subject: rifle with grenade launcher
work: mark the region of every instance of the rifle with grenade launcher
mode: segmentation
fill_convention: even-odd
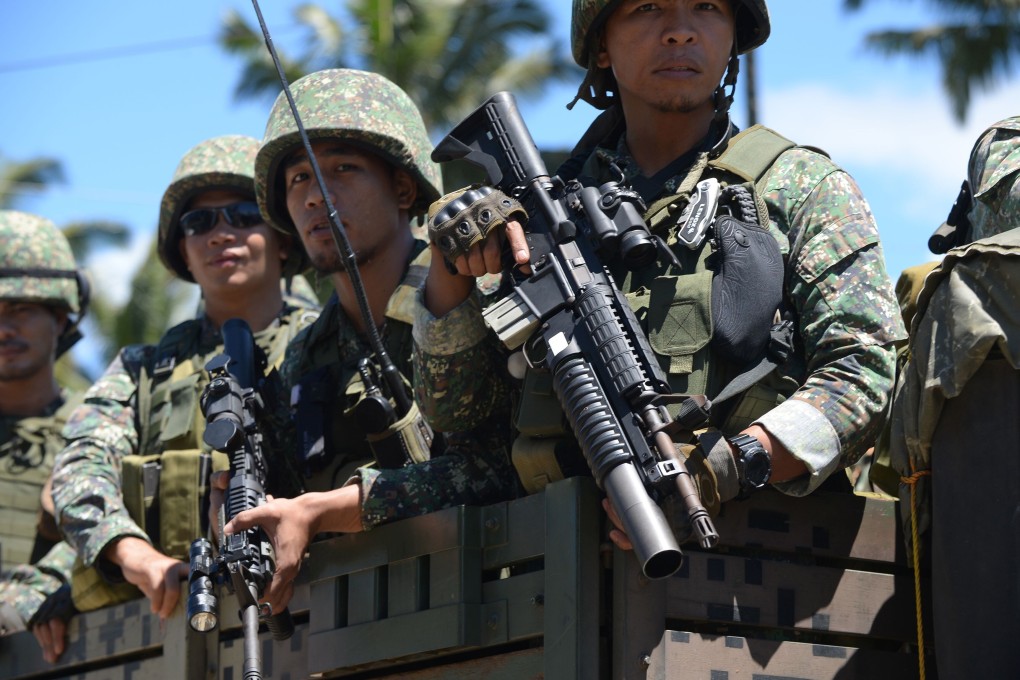
[[[719,537],[670,435],[673,425],[665,404],[683,399],[671,394],[665,377],[631,309],[602,261],[617,257],[632,270],[664,257],[679,268],[679,263],[663,241],[649,232],[641,215],[645,206],[638,195],[613,181],[596,188],[550,176],[510,93],[500,92],[491,97],[436,146],[431,158],[439,162],[463,159],[485,170],[489,183],[521,201],[530,218],[525,231],[530,250],[531,274],[511,269],[512,291],[484,312],[485,320],[510,350],[521,347],[529,366],[550,370],[554,388],[596,482],[609,496],[634,547],[644,574],[650,578],[666,578],[682,565],[683,555],[658,503],[668,494],[679,494],[700,544],[712,548]]]

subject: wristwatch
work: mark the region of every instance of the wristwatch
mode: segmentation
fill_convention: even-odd
[[[769,481],[772,469],[770,456],[756,437],[746,434],[740,434],[727,440],[739,451],[736,459],[740,491],[737,498],[742,499],[749,497],[753,492],[765,486]]]

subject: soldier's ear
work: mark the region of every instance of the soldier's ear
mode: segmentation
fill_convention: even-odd
[[[607,50],[605,39],[605,31],[601,30],[598,36],[598,47],[595,51],[595,65],[600,68],[610,68],[611,64],[610,57]]]
[[[398,199],[398,204],[401,209],[408,210],[413,206],[416,200],[418,188],[417,184],[411,175],[402,169],[397,169],[394,174],[394,187],[396,195]]]
[[[58,307],[51,308],[52,309],[60,335],[67,330],[70,323],[70,316],[68,310]]]

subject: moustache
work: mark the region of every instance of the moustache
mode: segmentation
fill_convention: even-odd
[[[27,342],[17,339],[8,339],[4,340],[0,340],[0,350],[11,348],[11,349],[22,350],[26,350],[29,346]]]

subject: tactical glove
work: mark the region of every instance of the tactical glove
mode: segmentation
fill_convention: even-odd
[[[718,505],[737,497],[740,491],[740,485],[737,466],[729,442],[720,431],[713,428],[701,432],[698,436],[699,445],[695,447],[696,453],[687,458],[689,467],[692,459],[697,461],[695,465],[706,468],[714,483],[714,508],[709,505],[709,500],[702,490],[702,498],[706,507],[713,516],[718,512]]]
[[[64,585],[47,597],[31,617],[27,624],[29,628],[36,624],[45,622],[55,618],[59,618],[68,621],[77,611],[73,603],[70,585]]]
[[[699,435],[699,444],[677,444],[677,451],[682,457],[704,507],[711,517],[717,516],[722,503],[736,497],[739,491],[736,463],[732,455],[729,444],[718,430],[710,429]],[[669,516],[673,518],[674,531],[679,542],[684,543],[693,537],[693,530],[689,522],[686,508],[675,495],[667,498]]]
[[[527,213],[517,200],[508,196],[498,189],[485,185],[474,185],[445,195],[431,205],[428,212],[428,233],[430,240],[438,246],[449,264],[453,264],[457,258],[468,253],[472,247],[484,241],[492,230],[506,225],[508,221],[516,220],[524,224],[527,220]]]

